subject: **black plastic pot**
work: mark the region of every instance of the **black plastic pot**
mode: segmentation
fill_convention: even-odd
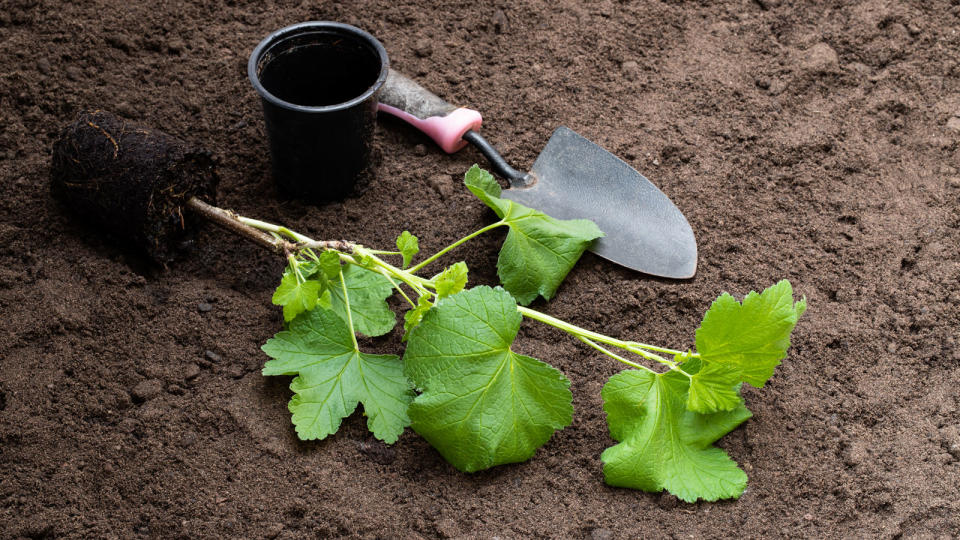
[[[359,180],[369,172],[372,142],[379,94],[388,73],[388,57],[382,44],[369,33],[347,24],[323,21],[311,21],[290,26],[270,34],[255,48],[248,62],[248,76],[261,98],[269,141],[274,179],[280,189],[289,195],[316,203],[342,199],[353,192]]]

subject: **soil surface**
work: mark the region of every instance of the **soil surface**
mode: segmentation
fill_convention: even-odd
[[[954,1],[616,1],[430,2],[426,0],[161,2],[6,0],[0,17],[0,536],[37,538],[228,537],[265,538],[337,537],[591,538],[767,536],[960,537],[960,92],[960,6]],[[565,124],[613,152],[649,177],[683,210],[698,238],[700,268],[691,281],[656,280],[585,254],[553,301],[533,306],[584,327],[685,349],[710,301],[725,290],[739,296],[787,277],[809,302],[787,359],[766,389],[744,391],[754,417],[719,442],[751,477],[747,492],[736,502],[685,504],[670,495],[609,488],[603,483],[599,453],[610,445],[599,390],[619,366],[540,324],[525,322],[517,349],[550,362],[570,377],[576,410],[572,426],[556,434],[530,461],[470,475],[459,473],[410,429],[389,448],[371,437],[360,413],[348,418],[338,434],[321,442],[298,442],[287,411],[289,378],[259,375],[266,357],[258,348],[282,326],[281,312],[269,302],[285,261],[212,226],[203,227],[168,267],[160,267],[75,218],[49,196],[50,153],[55,136],[83,108],[102,108],[208,148],[219,162],[221,205],[252,217],[282,223],[316,238],[348,239],[387,248],[404,228],[418,234],[423,252],[433,252],[494,218],[461,184],[462,173],[483,158],[471,148],[448,157],[410,127],[383,117],[376,130],[376,177],[362,195],[318,208],[276,196],[258,97],[246,78],[246,57],[265,34],[294,22],[325,19],[354,23],[379,37],[393,65],[452,102],[484,112],[484,132],[517,167],[529,167],[555,127]],[[501,235],[492,234],[459,249],[475,284],[496,284],[495,263]],[[378,353],[402,350],[397,331],[362,345]]]

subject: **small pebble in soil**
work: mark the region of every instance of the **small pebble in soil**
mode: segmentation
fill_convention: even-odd
[[[949,446],[948,451],[951,456],[955,459],[960,460],[960,443],[956,443],[958,444],[953,444]]]
[[[504,11],[500,9],[496,9],[493,14],[492,19],[494,31],[496,34],[500,34],[505,33],[509,30],[509,24],[508,19]]]
[[[174,55],[178,55],[182,53],[186,47],[185,42],[181,39],[175,38],[168,41],[167,45],[167,49],[169,53]]]
[[[437,532],[441,538],[455,538],[460,536],[461,534],[460,528],[454,520],[449,518],[445,518],[438,521],[436,525]]]
[[[781,94],[787,90],[788,84],[784,79],[773,79],[767,92],[773,96],[777,96]]]
[[[452,188],[449,176],[440,174],[441,175],[434,175],[428,178],[427,182],[434,191],[440,195],[441,199],[445,200],[452,195]]]
[[[189,363],[185,368],[183,373],[183,377],[185,381],[190,381],[194,379],[199,376],[201,371],[199,366],[195,363]]]
[[[801,63],[801,67],[805,70],[813,72],[820,72],[829,71],[835,68],[839,64],[839,59],[835,50],[826,43],[821,42],[814,45],[802,53]]]
[[[238,365],[230,365],[225,367],[222,371],[222,373],[234,379],[239,379],[243,377],[246,373],[242,367]]]
[[[135,118],[139,115],[137,112],[128,102],[124,101],[119,103],[115,107],[115,112],[119,115],[128,118]]]
[[[48,75],[52,72],[50,61],[45,58],[41,58],[36,61],[36,66],[38,71],[43,75]]]
[[[211,304],[204,302],[197,304],[197,308],[199,312],[208,312],[210,311],[214,308]]]
[[[956,459],[960,459],[960,427],[955,425],[951,425],[940,429],[939,432],[942,446]]]
[[[623,63],[621,67],[625,78],[631,81],[636,81],[639,76],[639,66],[637,62],[632,60],[630,60]]]
[[[105,38],[105,42],[112,47],[125,52],[129,52],[136,49],[134,42],[126,35],[117,34],[119,35],[110,35]]]
[[[427,147],[423,144],[416,144],[413,149],[413,153],[418,156],[425,156],[427,153]]]
[[[864,443],[859,441],[854,441],[849,447],[844,458],[845,464],[852,467],[863,463],[869,459],[869,453]]]
[[[433,52],[431,40],[425,38],[417,39],[413,45],[413,51],[415,55],[422,58],[430,56]]]
[[[117,428],[123,433],[129,434],[134,432],[138,426],[137,420],[133,418],[125,418],[117,424]]]
[[[271,539],[275,538],[280,535],[283,531],[285,527],[284,523],[277,522],[272,524],[266,525],[263,532],[265,538]]]
[[[211,350],[206,350],[204,353],[204,357],[211,362],[218,363],[222,360],[221,356],[215,352]]]
[[[949,119],[946,124],[946,129],[953,131],[960,132],[960,116],[954,116]]]
[[[163,382],[157,379],[150,379],[141,382],[134,387],[131,392],[132,399],[137,403],[142,403],[151,399],[159,395],[163,390]]]

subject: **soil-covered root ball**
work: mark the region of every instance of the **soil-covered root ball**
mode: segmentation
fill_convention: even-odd
[[[218,178],[210,153],[160,131],[124,120],[104,111],[87,111],[79,114],[75,121],[64,129],[54,144],[51,171],[51,194],[80,216],[102,228],[108,233],[143,249],[154,260],[163,263],[172,260],[175,246],[188,231],[194,217],[183,207],[192,196],[214,205]]]

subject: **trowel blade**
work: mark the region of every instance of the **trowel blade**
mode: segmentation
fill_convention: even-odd
[[[650,181],[619,158],[568,128],[561,126],[555,130],[530,171],[537,181],[530,187],[505,189],[502,196],[560,219],[583,218],[593,220],[606,235],[592,243],[591,251],[613,262],[650,275],[678,279],[690,278],[696,273],[697,247],[692,229],[680,210]]]

